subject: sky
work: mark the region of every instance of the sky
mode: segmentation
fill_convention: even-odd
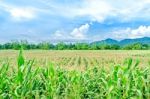
[[[8,42],[12,40],[27,40],[31,42],[49,41],[53,42],[68,41],[66,42],[79,41],[95,41],[102,40],[108,38],[119,40],[127,38],[131,38],[150,37],[150,0],[0,0],[0,42]]]

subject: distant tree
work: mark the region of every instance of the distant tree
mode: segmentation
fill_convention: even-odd
[[[0,49],[3,49],[3,45],[1,43],[0,45]]]
[[[82,47],[81,43],[76,43],[75,46],[76,51],[77,50],[81,50],[81,45]]]
[[[70,44],[72,43],[66,45],[67,47],[67,49],[71,50],[75,50],[75,44]]]
[[[128,50],[139,50],[143,49],[143,45],[140,43],[133,43],[135,44],[130,44],[123,47],[123,49]]]
[[[98,50],[99,49],[97,45],[96,44],[92,44],[91,46],[90,44],[90,49],[93,50]]]
[[[28,44],[27,49],[38,49],[36,44]]]
[[[11,42],[12,44],[12,49],[17,50],[19,50],[21,47],[20,43],[17,41],[13,41]]]
[[[49,49],[52,49],[50,50],[55,49],[55,46],[51,43],[49,43]]]
[[[138,43],[136,43],[132,45],[132,49],[135,50],[141,50],[142,48],[142,44]]]
[[[30,49],[37,49],[52,50],[64,50],[68,49],[69,50],[117,50],[121,49],[128,50],[149,50],[150,48],[150,44],[146,44],[136,43],[123,46],[121,46],[114,44],[113,45],[103,44],[98,45],[96,44],[80,43],[74,43],[76,44],[69,43],[71,44],[66,44],[62,42],[58,43],[55,45],[51,44],[50,42],[46,42],[46,41],[36,44],[28,43],[28,41],[24,40],[19,41],[15,40],[11,41],[10,43],[0,44],[0,49],[12,49],[19,50],[21,47],[22,45],[23,49],[27,50]]]
[[[143,44],[142,47],[143,50],[147,50],[150,49],[150,46],[147,44]]]
[[[110,49],[115,50],[119,50],[121,47],[118,45],[114,44],[110,46]]]
[[[37,46],[38,49],[48,50],[50,47],[50,43],[48,42],[41,42],[43,43],[39,43]]]
[[[130,45],[126,45],[121,48],[124,50],[131,50],[132,48],[132,46]]]
[[[57,50],[62,50],[67,49],[67,45],[65,43],[61,42],[57,44],[56,47]]]
[[[3,45],[3,49],[12,49],[12,44],[10,43],[6,43]]]
[[[20,44],[24,50],[28,49],[28,45],[29,45],[27,40],[22,40],[21,39]]]
[[[90,46],[88,45],[90,44],[84,43],[76,43],[75,45],[75,49],[80,50],[88,50]]]
[[[111,46],[107,44],[102,44],[104,45],[100,45],[99,48],[102,50],[106,50],[111,49]]]
[[[84,50],[88,50],[89,48],[89,44],[85,43],[82,43],[81,45],[81,49]]]

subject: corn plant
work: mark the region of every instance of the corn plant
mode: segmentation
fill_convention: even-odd
[[[127,59],[123,65],[118,65],[114,66],[108,71],[107,71],[103,68],[101,68],[93,66],[92,68],[88,68],[84,71],[83,72],[72,70],[74,71],[68,71],[65,69],[63,69],[58,66],[54,66],[51,62],[47,61],[46,66],[37,67],[33,67],[34,60],[32,60],[26,61],[23,55],[23,51],[21,50],[18,56],[17,60],[18,64],[17,69],[12,70],[11,72],[9,61],[5,61],[1,63],[0,72],[0,99],[150,99],[150,67],[145,68],[143,69],[138,67],[139,63],[138,59],[134,65],[132,59]],[[87,65],[87,63],[85,59],[81,60],[84,61]],[[76,61],[80,60],[82,59],[76,59],[78,60]]]

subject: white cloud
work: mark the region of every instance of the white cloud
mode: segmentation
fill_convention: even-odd
[[[61,9],[60,13],[65,16],[68,17],[74,18],[79,17],[88,17],[90,21],[95,21],[102,22],[106,19],[108,15],[112,14],[113,13],[109,13],[113,11],[113,9],[111,5],[107,2],[106,2],[103,0],[83,0],[81,3],[81,5],[77,5],[72,7],[67,6],[69,7],[64,7],[60,8],[64,10],[62,11]],[[68,14],[69,13],[71,14]]]
[[[134,38],[147,37],[145,36],[150,37],[150,26],[139,26],[138,28],[134,29],[128,28],[120,30],[117,30],[112,33],[112,37],[119,39],[130,38]]]
[[[35,11],[33,9],[29,8],[17,8],[13,7],[15,8],[8,9],[8,11],[15,20],[19,20],[28,19],[32,19],[36,17],[35,15],[36,15]]]
[[[28,20],[36,18],[38,10],[39,12],[40,10],[40,9],[32,7],[24,6],[25,7],[16,6],[4,3],[5,2],[0,2],[0,8],[3,8],[3,10],[7,11],[10,15],[13,20],[17,21],[21,21]]]
[[[58,30],[54,33],[55,38],[56,37],[62,37],[63,35],[62,31]]]
[[[64,40],[71,39],[70,35],[68,33],[63,30],[57,30],[56,32],[52,33],[51,38],[50,36],[51,40]]]
[[[86,40],[87,38],[86,39],[87,35],[86,33],[88,32],[90,25],[88,24],[82,24],[84,25],[79,26],[81,27],[75,28],[69,33],[65,31],[61,30],[57,30],[54,34],[53,32],[52,38],[53,37],[52,39],[65,40],[69,39],[72,40],[70,39],[75,40]]]
[[[136,37],[149,36],[150,36],[150,26],[140,26],[139,28],[131,30],[131,37],[135,38]]]
[[[86,33],[88,32],[90,25],[88,24],[83,24],[85,25],[81,25],[79,28],[75,28],[70,34],[73,38],[78,39],[85,39],[86,37]]]
[[[121,2],[124,4],[122,4],[120,8],[120,6],[118,7],[114,6],[115,10],[116,8],[116,13],[117,17],[121,19],[120,21],[129,21],[143,19],[141,20],[150,19],[150,6],[149,8],[150,2],[147,0],[141,0],[143,1],[139,0],[133,0],[131,1]]]
[[[119,0],[81,0],[80,3],[75,3],[75,1],[74,0],[72,4],[72,1],[66,3],[60,2],[53,0],[38,0],[38,1],[43,8],[47,8],[45,9],[44,9],[47,14],[52,14],[56,16],[63,16],[69,18],[75,18],[86,17],[88,21],[93,21],[104,22],[104,20],[111,17],[116,18],[120,21],[128,21],[133,20],[137,18],[148,19],[150,19],[150,9],[149,4],[150,6],[150,0],[125,0],[127,1]],[[35,17],[36,15],[36,10],[34,9],[23,7],[16,7],[8,5],[6,6],[10,8],[8,10],[13,17],[17,19],[31,19]],[[1,7],[2,4],[0,4]],[[77,0],[76,2],[78,2]]]
[[[75,4],[74,5],[69,3],[68,5],[64,5],[64,3],[52,3],[54,2],[46,0],[48,1],[42,1],[46,3],[44,4],[48,6],[53,10],[54,10],[54,13],[60,16],[62,16],[70,18],[84,17],[88,17],[87,21],[93,21],[104,22],[104,20],[111,17],[116,18],[121,21],[128,21],[133,20],[137,18],[139,18],[150,19],[150,9],[149,4],[150,6],[150,0],[125,0],[127,1],[120,0],[115,1],[117,0],[83,0],[79,3]]]
[[[86,16],[90,17],[92,21],[96,21],[103,22],[108,15],[112,13],[109,13],[113,10],[112,6],[108,3],[103,0],[84,0],[84,2],[82,6],[80,7],[82,8],[76,8],[76,15],[74,16]]]

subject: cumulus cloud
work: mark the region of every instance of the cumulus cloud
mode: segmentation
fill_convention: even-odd
[[[70,34],[73,38],[78,39],[85,39],[86,37],[86,33],[88,32],[90,25],[88,24],[83,24],[85,25],[81,25],[79,28],[75,28]]]
[[[60,39],[58,40],[62,39],[61,40],[67,39],[78,40],[86,40],[87,39],[86,36],[87,38],[87,33],[89,29],[90,25],[87,23],[85,24],[84,24],[77,28],[75,28],[69,33],[65,31],[61,30],[56,30],[58,31],[54,32],[52,36],[53,36],[53,39]]]
[[[150,37],[150,26],[139,26],[139,27],[134,29],[128,28],[120,30],[117,30],[112,33],[112,35],[113,37],[119,39],[130,38],[134,38],[147,37],[145,36]]]

